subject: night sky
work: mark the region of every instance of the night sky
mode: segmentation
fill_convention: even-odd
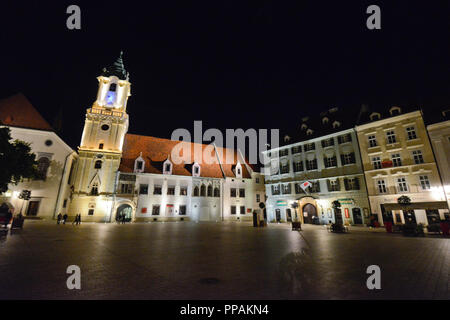
[[[23,92],[50,123],[62,111],[64,128],[60,134],[72,147],[76,147],[80,141],[85,111],[96,100],[97,78],[103,68],[113,63],[123,49],[125,66],[130,75],[132,93],[128,105],[130,120],[129,132],[169,138],[175,128],[193,128],[193,120],[203,120],[204,128],[294,128],[303,116],[336,106],[349,109],[349,116],[353,116],[363,102],[374,108],[384,108],[394,105],[420,106],[426,111],[449,107],[450,99],[450,1],[329,1],[300,1],[272,3],[268,1],[210,1],[89,1],[1,1],[0,57],[1,61],[0,98],[19,92]],[[382,30],[366,29],[366,7],[374,3],[381,7]],[[66,9],[71,3],[81,6],[81,30],[67,30],[66,25]]]

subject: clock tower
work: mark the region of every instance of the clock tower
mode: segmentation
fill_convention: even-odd
[[[126,110],[128,97],[131,95],[129,77],[123,65],[122,52],[112,66],[103,69],[101,75],[97,77],[99,85],[96,99],[91,108],[87,109],[84,127],[80,144],[78,148],[79,157],[72,174],[73,178],[72,197],[69,212],[71,216],[81,213],[82,221],[110,221],[116,177],[122,154],[122,149],[125,136],[128,129],[129,118]]]

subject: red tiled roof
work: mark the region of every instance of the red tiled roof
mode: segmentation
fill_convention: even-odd
[[[174,147],[180,144],[177,148],[184,147],[184,150],[191,150],[190,157],[185,156],[184,162],[179,164],[173,163],[172,174],[177,175],[192,176],[192,165],[196,159],[200,165],[200,176],[204,177],[223,178],[223,174],[217,158],[219,156],[220,162],[226,177],[235,177],[234,169],[238,159],[237,153],[231,149],[217,148],[217,154],[210,145],[198,144],[188,142],[176,141],[154,137],[131,134],[126,134],[123,149],[122,160],[119,169],[122,172],[133,172],[135,160],[139,157],[142,151],[142,157],[145,162],[145,173],[163,174],[163,164],[170,156],[172,163],[176,160],[171,158],[171,154]],[[242,178],[251,178],[250,174],[244,164],[241,163],[242,169]],[[227,152],[230,152],[231,163],[225,163]],[[181,151],[179,156],[184,156]]]
[[[0,100],[0,120],[2,124],[10,126],[27,128],[43,130],[53,131],[53,128],[49,124],[40,114],[23,94],[20,93],[7,98]]]

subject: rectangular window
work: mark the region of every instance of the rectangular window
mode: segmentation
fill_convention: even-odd
[[[239,190],[239,197],[244,198],[245,196],[245,189],[241,188]]]
[[[236,206],[231,206],[231,215],[235,215],[236,213]]]
[[[179,215],[186,215],[186,205],[180,205],[179,208]]]
[[[343,165],[353,164],[356,163],[355,155],[352,151],[351,153],[346,153],[341,155],[342,166]]]
[[[338,137],[338,143],[340,144],[350,142],[352,141],[352,137],[350,133],[348,134],[346,134]]]
[[[392,154],[391,156],[393,164],[394,167],[398,167],[403,165],[402,164],[401,158],[399,153],[395,153],[397,154]]]
[[[399,177],[401,178],[397,178],[397,184],[398,192],[407,192],[408,190],[407,182],[405,177]]]
[[[312,193],[316,193],[320,192],[320,182],[318,181],[314,181],[312,182],[310,181],[312,185],[309,187],[308,188],[309,192]]]
[[[414,150],[412,153],[415,165],[416,164],[420,164],[424,163],[424,161],[422,153],[420,150]]]
[[[428,176],[421,176],[419,177],[420,183],[422,190],[427,190],[431,189],[430,181],[429,180]]]
[[[88,215],[92,216],[93,214],[94,216],[94,209],[89,209],[88,211]]]
[[[63,206],[63,208],[66,208],[67,206],[67,199],[64,199]]]
[[[291,150],[292,154],[296,154],[301,152],[301,146],[294,146],[296,147],[292,147]]]
[[[259,178],[255,178],[255,183],[259,184],[260,183],[260,179]]]
[[[310,143],[305,145],[304,146],[305,152],[315,150],[315,143]]]
[[[180,189],[180,195],[183,196],[187,196],[187,189],[189,189],[185,186],[181,186]]]
[[[289,183],[287,184],[283,184],[282,187],[282,193],[285,194],[291,194],[291,184]]]
[[[137,161],[136,166],[137,170],[142,170],[143,166],[143,162],[141,161]]]
[[[295,183],[294,188],[295,186],[295,192],[296,194],[300,194],[304,193],[303,189],[301,188],[301,184],[299,183]]]
[[[159,215],[160,213],[160,205],[153,205],[152,210],[152,215]]]
[[[338,179],[334,180],[328,180],[329,184],[328,182],[328,191],[332,192],[334,191],[338,191],[340,190],[339,181]]]
[[[231,188],[230,191],[230,196],[232,197],[236,197],[236,188]]]
[[[301,160],[297,160],[299,161],[294,162],[294,172],[300,172],[304,170],[303,165],[303,161]]]
[[[386,183],[385,180],[378,180],[377,183],[378,192],[381,193],[387,193]]]
[[[258,203],[262,202],[260,200],[260,194],[256,194],[256,202]]]
[[[355,177],[353,178],[344,179],[345,186],[346,190],[359,190],[360,188],[359,183],[359,179]]]
[[[156,195],[161,195],[162,193],[162,187],[160,185],[156,185],[154,186],[154,190],[153,194]]]
[[[317,159],[312,159],[314,160],[306,160],[306,169],[309,170],[316,170],[317,168]]]
[[[273,195],[280,195],[280,186],[278,185],[273,185],[271,186],[272,194]]]
[[[148,194],[148,184],[140,184],[139,189],[139,194],[146,194],[144,195]]]
[[[334,145],[334,140],[333,138],[329,138],[329,139],[322,140],[321,143],[323,148],[329,147]]]
[[[335,156],[333,157],[324,157],[324,162],[325,168],[334,167],[338,166],[337,165],[337,160]]]
[[[175,186],[168,186],[167,193],[167,195],[175,195]]]
[[[280,157],[287,156],[288,154],[288,149],[284,149],[279,151],[279,155]]]
[[[407,127],[406,130],[407,134],[407,138],[408,140],[412,140],[417,139],[416,130],[415,132],[415,127],[411,126],[412,127]]]
[[[369,148],[375,147],[377,146],[377,142],[376,137],[375,135],[369,135],[368,138]]]
[[[121,186],[121,193],[124,194],[132,194],[133,192],[133,185],[128,183],[122,183]]]
[[[394,130],[390,130],[386,132],[387,142],[387,144],[392,144],[397,142],[395,132]]]
[[[281,164],[280,162],[280,173],[283,174],[289,173],[289,162],[288,162],[284,164]]]
[[[240,206],[240,214],[243,215],[245,214],[245,206]]]
[[[381,169],[382,167],[381,158],[379,157],[372,157],[371,161],[372,161],[373,168],[376,169]]]

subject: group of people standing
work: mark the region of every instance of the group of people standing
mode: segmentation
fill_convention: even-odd
[[[68,215],[66,214],[62,215],[60,212],[57,217],[57,224],[65,224],[68,218]],[[77,225],[81,224],[81,214],[77,214],[75,217],[74,222],[73,220],[72,225],[74,224]]]
[[[117,217],[117,222],[120,224],[125,224],[127,219],[125,214],[119,214]]]

